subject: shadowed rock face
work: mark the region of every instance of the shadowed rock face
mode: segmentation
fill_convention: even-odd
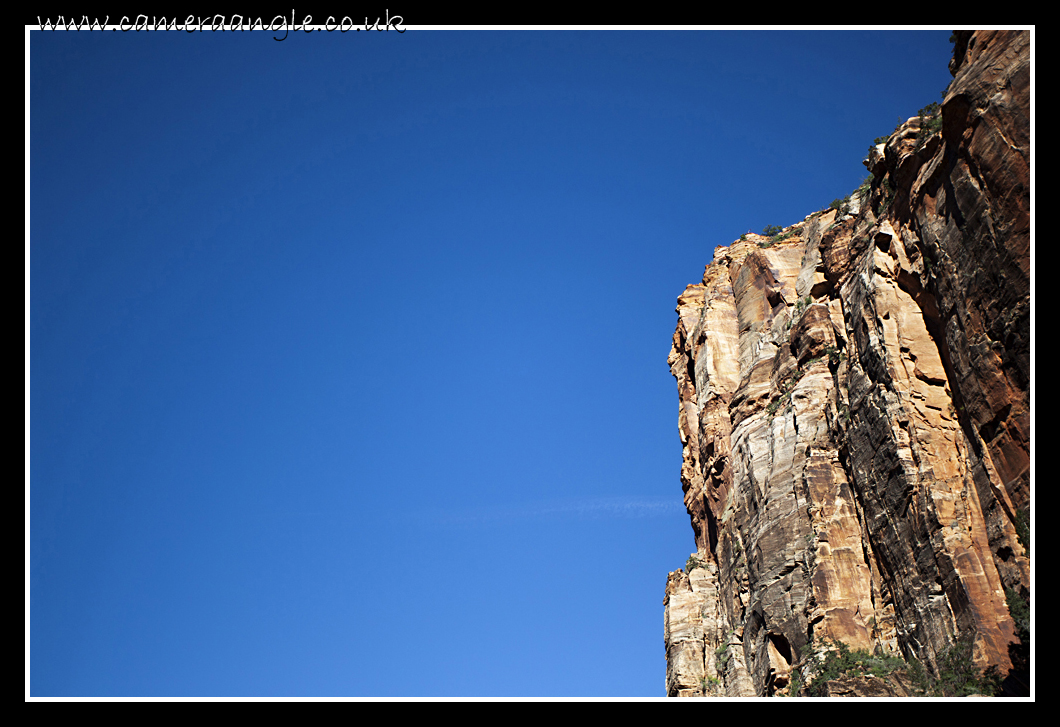
[[[670,573],[666,591],[667,690],[672,696],[759,696],[788,691],[794,674],[830,641],[918,660],[933,669],[942,653],[961,640],[972,639],[976,665],[1010,670],[1009,646],[1017,640],[1003,589],[1028,592],[1030,563],[1015,531],[1016,515],[1030,506],[1029,32],[958,31],[950,69],[955,75],[937,119],[912,117],[865,160],[873,175],[871,186],[854,192],[846,209],[812,214],[776,240],[754,235],[716,250],[700,284],[690,285],[678,299],[678,322],[668,363],[678,384],[684,501],[692,521],[700,567]],[[828,687],[834,694],[907,694],[906,685],[865,681]]]

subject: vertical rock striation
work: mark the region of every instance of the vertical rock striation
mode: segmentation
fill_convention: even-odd
[[[670,572],[666,590],[667,692],[673,696],[761,696],[786,693],[828,642],[917,660],[932,669],[951,646],[970,639],[976,665],[1011,670],[1010,646],[1018,640],[1004,590],[1029,593],[1029,559],[1016,529],[1030,506],[1030,415],[1029,32],[958,30],[950,68],[954,78],[939,112],[911,118],[869,153],[870,179],[839,209],[815,214],[771,237],[750,234],[717,250],[700,283],[689,286],[678,299],[678,322],[668,363],[679,387],[682,486],[698,549],[685,570]],[[908,694],[902,685],[878,693]]]

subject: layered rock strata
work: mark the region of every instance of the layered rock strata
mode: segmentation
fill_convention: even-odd
[[[690,285],[678,299],[678,322],[668,363],[679,387],[683,498],[693,526],[697,551],[684,569],[670,573],[666,589],[665,633],[668,695],[764,696],[787,692],[810,677],[812,663],[831,642],[917,661],[934,670],[942,653],[969,639],[977,666],[1011,670],[1010,646],[1017,640],[1004,589],[1027,595],[1031,567],[1016,528],[1030,507],[1030,251],[1029,32],[958,30],[950,69],[954,76],[938,116],[912,117],[868,155],[871,178],[839,209],[817,213],[771,237],[750,234],[716,251],[699,284]],[[909,690],[899,682],[879,689],[897,696]]]

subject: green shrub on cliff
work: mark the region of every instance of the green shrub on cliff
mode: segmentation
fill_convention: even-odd
[[[843,642],[828,643],[832,648],[819,665],[811,670],[810,684],[806,691],[811,696],[826,696],[825,686],[829,681],[845,677],[869,676],[880,677],[896,671],[903,671],[922,696],[943,697],[959,697],[977,694],[993,696],[1000,695],[1002,680],[996,665],[984,670],[977,669],[972,658],[972,641],[966,638],[940,654],[938,660],[938,676],[933,676],[917,661],[908,662],[898,657],[872,654],[864,650],[852,650]]]
[[[916,137],[918,148],[923,145],[926,140],[942,128],[942,121],[941,109],[938,103],[934,102],[919,110],[918,115],[920,119],[920,128]]]
[[[1015,625],[1019,643],[1010,645],[1009,654],[1013,664],[1014,692],[1007,694],[1008,697],[1013,693],[1017,695],[1029,693],[1030,657],[1031,640],[1029,594],[1025,597],[1019,592],[1011,588],[1006,588],[1005,592],[1008,609]]]
[[[813,670],[813,678],[807,692],[812,696],[825,696],[825,685],[828,681],[847,676],[856,676],[865,675],[882,676],[909,666],[901,658],[890,656],[878,656],[863,650],[851,650],[849,646],[840,641],[834,644],[835,648],[828,652],[820,666]]]
[[[984,671],[977,670],[972,657],[972,641],[966,638],[946,650],[939,658],[939,674],[931,689],[935,696],[959,697],[980,694],[993,696],[1001,694],[1001,677],[996,666],[992,666]]]
[[[1031,553],[1030,526],[1029,510],[1018,510],[1015,519],[1015,529],[1020,543],[1024,548],[1029,559]]]

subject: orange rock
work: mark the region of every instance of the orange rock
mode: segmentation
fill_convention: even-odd
[[[912,117],[869,156],[874,185],[853,195],[847,215],[813,214],[774,240],[753,234],[717,250],[700,283],[688,287],[678,300],[678,324],[668,362],[679,386],[683,497],[694,529],[699,567],[669,574],[666,611],[667,689],[670,695],[766,695],[790,690],[796,671],[806,670],[828,641],[917,660],[934,669],[940,656],[958,642],[971,638],[976,665],[1011,671],[1010,646],[1017,640],[1004,589],[1027,590],[1030,562],[1015,532],[1016,515],[1030,506],[1029,293],[1029,33],[1014,31],[958,31],[952,70],[956,73],[937,121]],[[834,695],[906,695],[908,683],[861,677],[828,687]]]

